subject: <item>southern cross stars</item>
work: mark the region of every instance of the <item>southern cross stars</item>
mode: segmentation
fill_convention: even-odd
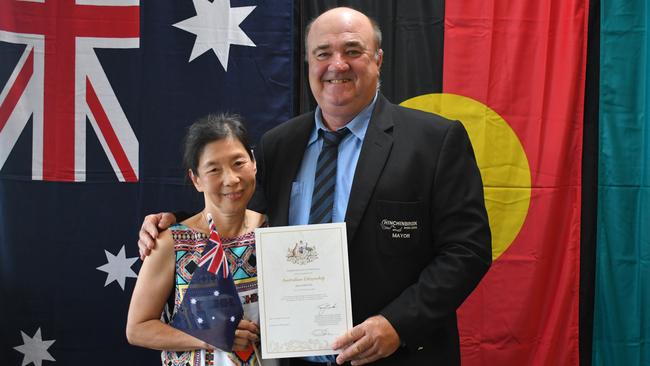
[[[243,31],[239,26],[244,19],[255,9],[255,6],[249,6],[233,8],[230,7],[230,0],[215,0],[212,3],[206,0],[193,0],[194,5],[197,15],[177,23],[173,26],[196,35],[195,42],[189,60],[190,62],[212,48],[224,69],[227,71],[230,45],[233,44],[249,46],[256,46],[253,42]]]
[[[42,340],[40,326],[34,335],[31,339],[28,335],[21,331],[21,335],[23,340],[23,345],[14,347],[16,351],[23,353],[24,357],[21,365],[24,366],[32,363],[36,366],[41,366],[43,360],[56,361],[47,350],[56,340],[48,340],[46,341]]]
[[[138,257],[126,258],[124,245],[123,245],[118,254],[114,255],[105,250],[105,254],[108,261],[109,262],[95,269],[108,273],[107,278],[105,283],[105,287],[114,281],[117,281],[122,289],[123,291],[126,277],[137,278],[136,273],[130,268],[136,260],[137,261]]]

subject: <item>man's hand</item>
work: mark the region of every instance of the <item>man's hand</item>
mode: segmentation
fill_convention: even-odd
[[[333,349],[345,349],[336,359],[337,364],[342,364],[350,360],[352,365],[363,365],[391,355],[397,350],[400,344],[399,336],[393,327],[384,316],[378,315],[367,319],[347,332],[342,336],[338,337],[333,345]]]
[[[246,350],[251,342],[257,342],[259,339],[259,327],[254,323],[248,320],[243,320],[240,321],[235,332],[235,336],[233,344],[233,351],[241,351]]]
[[[155,241],[158,236],[159,232],[166,229],[174,223],[176,222],[176,218],[172,213],[164,212],[166,213],[150,214],[145,217],[139,233],[139,238],[138,243],[140,258],[142,260],[150,254],[155,245]]]

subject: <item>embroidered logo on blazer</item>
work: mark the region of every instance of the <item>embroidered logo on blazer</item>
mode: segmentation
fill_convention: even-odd
[[[399,239],[410,239],[411,235],[410,231],[417,230],[418,226],[418,221],[403,221],[386,219],[382,219],[380,223],[381,230],[391,231],[391,237]]]

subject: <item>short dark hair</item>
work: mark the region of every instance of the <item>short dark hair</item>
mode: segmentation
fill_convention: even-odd
[[[246,150],[251,160],[255,160],[250,146],[247,134],[247,130],[240,116],[236,114],[224,113],[218,114],[210,114],[199,119],[190,126],[184,139],[183,162],[184,167],[191,170],[193,174],[198,175],[198,169],[199,159],[206,145],[212,142],[228,138],[232,138],[240,142]]]

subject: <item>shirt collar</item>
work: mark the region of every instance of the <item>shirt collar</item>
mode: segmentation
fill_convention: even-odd
[[[357,139],[362,140],[365,136],[373,110],[377,100],[378,92],[377,92],[371,103],[366,107],[345,126],[350,130],[351,134],[355,136]],[[318,137],[318,130],[321,129],[326,131],[328,130],[323,123],[321,110],[318,105],[315,111],[315,128],[313,129],[308,142],[308,146],[317,141]]]

